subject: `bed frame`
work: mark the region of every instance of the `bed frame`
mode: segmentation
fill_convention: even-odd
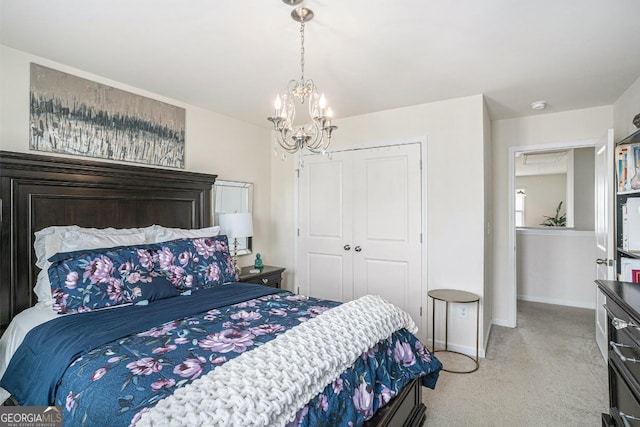
[[[111,227],[120,228],[141,227],[157,224],[169,227],[186,228],[198,228],[211,226],[211,194],[216,175],[31,154],[0,151],[0,334],[15,315],[38,302],[32,290],[39,270],[35,265],[34,232],[51,225],[75,225],[100,228]],[[379,412],[366,426],[418,426],[423,424],[426,409],[421,400],[421,385],[414,379],[394,400]]]

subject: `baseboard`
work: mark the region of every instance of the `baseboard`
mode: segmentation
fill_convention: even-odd
[[[474,357],[476,351],[475,347],[464,346],[448,342],[448,350],[452,350],[458,352]],[[443,350],[445,346],[445,342],[443,341],[436,340],[436,350]],[[484,348],[478,348],[478,354],[479,358],[485,358],[485,352]],[[431,351],[432,347],[431,345],[431,341],[429,341],[428,349]]]
[[[533,302],[543,303],[573,307],[591,309],[595,309],[595,301],[592,303],[583,303],[570,300],[556,299],[522,295],[518,295],[518,300]]]
[[[514,328],[514,327],[510,322],[509,320],[503,319],[492,319],[492,325],[500,326],[505,327]]]

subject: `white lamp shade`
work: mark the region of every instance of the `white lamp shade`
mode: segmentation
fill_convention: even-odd
[[[229,239],[251,237],[253,234],[252,213],[231,213],[229,214],[219,214],[219,224],[222,233],[227,235]]]

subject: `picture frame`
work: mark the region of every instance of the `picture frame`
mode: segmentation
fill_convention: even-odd
[[[50,152],[176,168],[184,168],[185,134],[185,109],[30,62],[30,128],[29,132],[30,150]]]

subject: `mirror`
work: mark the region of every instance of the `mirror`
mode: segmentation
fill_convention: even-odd
[[[232,181],[216,180],[214,184],[213,210],[214,214],[214,223],[219,225],[219,215],[227,213],[242,213],[247,212],[252,213],[253,195],[253,183]],[[238,250],[237,255],[244,255],[252,253],[252,237],[238,239]]]

